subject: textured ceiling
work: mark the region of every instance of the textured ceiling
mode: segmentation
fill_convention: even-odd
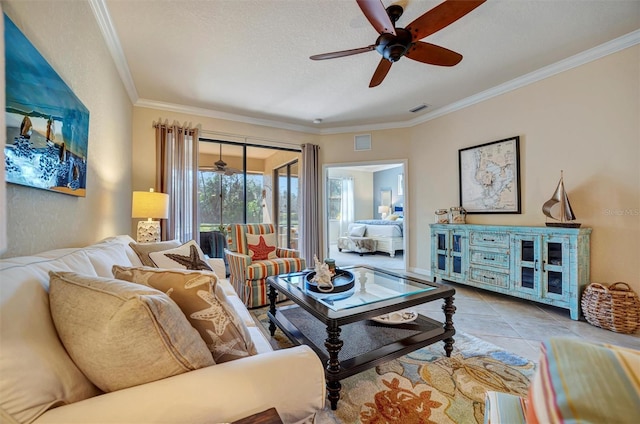
[[[91,0],[93,7],[109,18],[112,31],[110,42],[120,46],[124,58],[119,65],[129,70],[132,83],[130,91],[135,103],[185,111],[196,110],[212,116],[221,116],[313,132],[336,132],[349,129],[382,126],[406,126],[484,92],[624,36],[634,45],[640,39],[640,0],[489,0],[466,16],[423,40],[459,52],[464,58],[457,66],[450,68],[427,65],[405,58],[394,64],[383,83],[375,88],[367,87],[381,56],[374,51],[352,56],[322,61],[309,60],[310,55],[367,46],[374,43],[377,35],[354,0],[137,0]],[[434,0],[406,0],[393,3],[404,5],[405,11],[396,26],[403,27],[442,1]],[[416,115],[408,110],[423,103],[430,106]],[[319,125],[311,123],[318,118],[323,120]],[[382,1],[387,7],[392,1]]]

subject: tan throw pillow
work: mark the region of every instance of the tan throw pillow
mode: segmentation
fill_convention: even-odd
[[[164,292],[176,302],[192,325],[200,334],[209,348],[216,363],[224,362],[256,354],[256,349],[246,326],[235,312],[222,287],[217,284],[217,277],[212,272],[181,270],[164,270],[146,267],[126,267],[115,265],[112,269],[113,273],[116,278],[149,286]]]
[[[253,260],[259,260],[276,259],[277,257],[276,251],[277,241],[275,233],[270,233],[268,234],[246,234],[247,244],[249,251],[249,256],[251,256]]]
[[[166,241],[154,243],[136,243],[132,242],[128,244],[134,251],[138,256],[140,260],[144,266],[149,266],[154,267],[156,266],[149,256],[151,252],[163,251],[179,247],[182,243],[178,240],[172,240],[170,241]]]
[[[201,270],[213,271],[208,263],[204,254],[198,244],[192,240],[176,248],[157,252],[151,252],[149,255],[155,267],[167,269],[178,269]]]
[[[72,359],[81,371],[98,387],[105,392],[109,392],[158,380],[215,364],[210,353],[198,333],[189,323],[175,302],[159,290],[115,279],[87,276],[69,272],[50,272],[50,286],[49,295],[51,314],[59,336]]]

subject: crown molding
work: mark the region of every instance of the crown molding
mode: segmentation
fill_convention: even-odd
[[[114,27],[106,4],[106,0],[88,0],[104,39],[113,59],[118,72],[132,103],[135,104],[139,97],[123,51],[116,31]]]
[[[478,103],[523,87],[560,73],[612,54],[640,43],[640,29],[632,32],[570,57],[517,78],[461,100],[439,108],[411,120],[400,122],[392,122],[369,125],[364,125],[345,127],[338,127],[322,129],[319,134],[334,134],[366,131],[408,128],[421,124]]]
[[[414,126],[420,124],[492,98],[515,90],[601,58],[640,43],[640,29],[575,55],[512,80],[443,107],[437,109],[431,112],[410,121],[410,126]]]
[[[640,43],[640,29],[560,61],[466,98],[434,110],[414,119],[400,122],[392,122],[341,127],[317,128],[292,124],[274,120],[263,119],[202,108],[174,104],[139,98],[137,91],[118,37],[110,17],[106,4],[106,0],[88,0],[124,85],[134,106],[151,108],[233,121],[319,135],[408,128],[418,125],[523,87],[617,52]]]
[[[315,134],[320,134],[319,129],[304,126],[286,123],[279,121],[248,117],[249,116],[235,114],[208,109],[156,101],[147,99],[140,99],[134,103],[134,107],[143,107],[193,115],[245,123],[250,124],[277,128],[287,130]]]

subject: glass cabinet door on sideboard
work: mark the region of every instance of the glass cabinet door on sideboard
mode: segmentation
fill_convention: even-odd
[[[433,244],[435,248],[432,252],[432,268],[435,274],[441,278],[452,277],[462,278],[466,272],[466,265],[465,265],[467,246],[466,245],[466,232],[453,229],[447,229],[445,230],[437,230],[432,233],[434,240]]]
[[[538,296],[540,295],[540,271],[541,267],[540,258],[540,235],[514,235],[512,239],[513,245],[512,257],[514,262],[512,276],[514,289],[522,293],[532,294]]]
[[[546,298],[560,300],[564,301],[568,300],[570,290],[569,283],[571,279],[569,262],[572,256],[569,252],[571,247],[568,237],[562,236],[544,236],[542,244],[543,265],[542,272],[542,296]]]
[[[569,251],[570,247],[569,238],[562,236],[520,235],[516,233],[513,237],[513,286],[516,291],[554,300],[567,301],[569,294],[570,272],[569,262],[570,258]]]

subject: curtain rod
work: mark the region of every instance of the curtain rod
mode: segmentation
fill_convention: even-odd
[[[189,135],[193,135],[197,128],[192,128],[190,123],[188,124],[186,123],[182,126],[174,120],[174,124],[169,124],[167,119],[163,124],[160,119],[160,122],[153,121],[152,127],[157,129],[158,128],[166,129],[170,130],[174,128],[181,132],[186,131]]]
[[[285,142],[278,140],[239,134],[221,132],[217,131],[203,129],[199,132],[201,136],[208,135],[214,135],[236,138],[246,143],[252,140],[259,142],[263,142],[272,143],[276,145],[289,146],[293,146],[297,148],[301,148],[301,144]],[[229,139],[225,141],[230,141]]]

